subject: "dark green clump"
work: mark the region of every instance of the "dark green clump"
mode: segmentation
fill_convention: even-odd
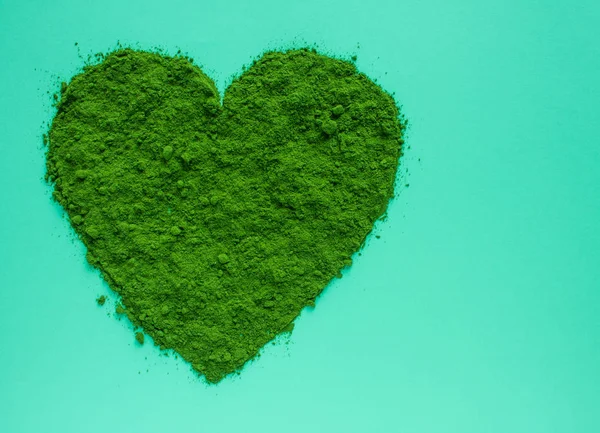
[[[103,306],[105,304],[106,300],[106,296],[102,295],[96,299],[96,301],[99,306]]]
[[[116,310],[145,331],[161,348],[172,348],[212,383],[239,369],[278,334],[292,330],[294,320],[305,306],[311,305],[325,286],[350,262],[392,197],[401,148],[404,123],[392,98],[349,63],[305,50],[267,53],[228,87],[222,106],[214,83],[187,59],[125,49],[107,55],[100,64],[88,66],[63,88],[49,135],[46,178],[54,184],[54,197],[67,211],[75,229],[88,249],[87,259],[101,271],[108,284],[123,298]]]
[[[143,345],[145,340],[144,334],[141,332],[136,332],[135,334],[135,338],[137,342],[141,345]]]

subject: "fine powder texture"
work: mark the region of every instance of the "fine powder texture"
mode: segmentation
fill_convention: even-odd
[[[173,349],[210,382],[217,382],[230,373],[240,370],[265,344],[282,332],[289,332],[302,309],[313,303],[323,288],[349,264],[393,195],[405,123],[392,97],[358,71],[352,63],[305,50],[266,53],[230,84],[222,101],[213,82],[188,58],[119,48],[62,85],[56,113],[48,133],[47,178],[54,186],[54,198],[66,211],[75,230],[87,248],[87,261],[99,269],[111,288],[121,296],[119,310],[163,349]],[[143,333],[135,336],[143,344]]]

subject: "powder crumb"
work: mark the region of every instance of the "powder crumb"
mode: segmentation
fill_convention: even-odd
[[[228,255],[223,253],[218,255],[218,259],[221,264],[225,264],[229,262],[230,261]]]
[[[144,334],[141,332],[136,332],[135,334],[135,338],[138,344],[143,345],[145,340]]]

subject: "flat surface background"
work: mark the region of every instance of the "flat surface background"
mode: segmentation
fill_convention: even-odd
[[[0,0],[0,397],[0,433],[302,432],[531,433],[600,431],[600,58],[599,43],[600,5],[599,1],[405,1],[264,1],[56,1]],[[358,55],[358,67],[395,95],[411,123],[401,185],[386,222],[380,224],[351,269],[324,292],[315,310],[302,314],[289,343],[271,346],[239,376],[210,387],[195,378],[186,365],[148,345],[138,348],[128,324],[113,317],[114,297],[102,309],[95,304],[96,295],[110,293],[95,271],[86,266],[83,250],[43,182],[44,156],[40,138],[53,114],[49,95],[84,64],[79,56],[112,49],[118,41],[143,48],[162,47],[173,53],[179,48],[194,58],[223,90],[233,75],[266,49],[316,43],[325,51],[345,56]]]

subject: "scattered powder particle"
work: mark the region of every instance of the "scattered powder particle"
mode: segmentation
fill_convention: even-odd
[[[137,342],[141,345],[143,345],[145,340],[144,334],[141,332],[136,332],[135,334],[135,338]]]

